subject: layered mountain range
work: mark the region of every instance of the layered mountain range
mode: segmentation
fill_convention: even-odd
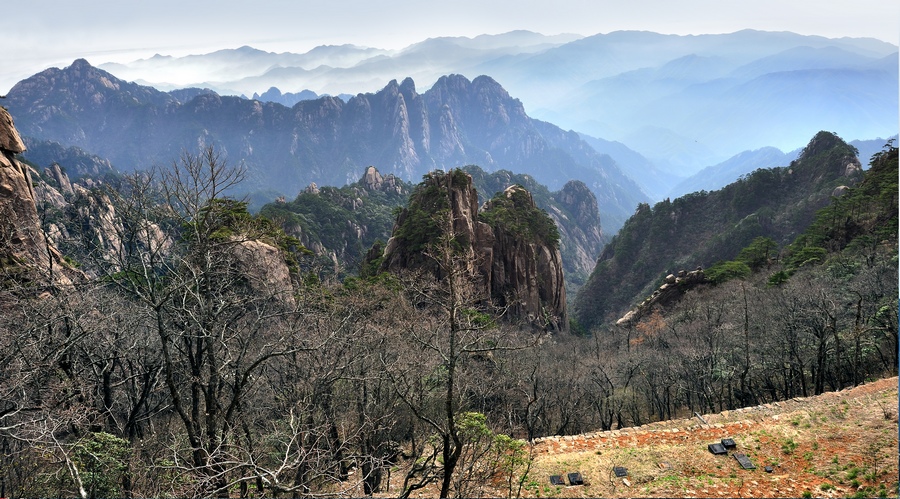
[[[396,52],[348,46],[318,47],[304,54],[275,54],[246,47],[178,58],[158,56],[128,64],[107,64],[100,66],[122,78],[151,82],[162,89],[189,86],[209,87],[222,94],[251,95],[275,87],[290,94],[306,90],[330,94],[370,92],[401,76],[412,76],[421,85],[429,86],[443,75],[457,73],[472,78],[487,73],[524,102],[531,115],[595,137],[620,141],[672,172],[687,175],[722,161],[739,152],[773,146],[787,152],[802,146],[809,137],[824,128],[851,140],[893,135],[898,119],[898,46],[872,39],[830,38],[789,33],[746,30],[727,34],[684,36],[635,31],[622,31],[585,37],[569,36],[549,37],[523,31],[491,36],[431,38]]]
[[[184,149],[195,150],[199,146],[212,145],[223,152],[232,164],[243,163],[249,171],[249,189],[269,191],[271,200],[278,195],[293,196],[309,184],[340,185],[355,181],[364,165],[372,165],[409,182],[432,170],[475,164],[487,170],[507,169],[531,175],[551,189],[558,189],[571,179],[582,180],[596,195],[604,227],[615,231],[639,203],[649,200],[636,183],[623,173],[609,156],[599,154],[574,133],[528,117],[521,102],[511,97],[495,80],[483,75],[471,81],[460,75],[443,76],[429,91],[419,94],[412,79],[392,82],[375,94],[360,94],[347,101],[328,96],[299,103],[291,108],[278,104],[219,95],[210,91],[168,93],[120,80],[80,59],[65,69],[50,69],[18,83],[5,100],[23,135],[79,148],[109,159],[119,170],[130,171],[168,162]]]
[[[327,97],[291,108],[193,90],[168,94],[122,82],[81,62],[28,80],[12,99],[31,128],[38,166],[23,158],[26,146],[6,109],[0,106],[0,353],[0,447],[4,448],[0,481],[11,496],[104,497],[270,495],[434,495],[467,497],[510,494],[515,481],[524,495],[547,495],[537,479],[561,468],[532,462],[537,437],[557,448],[585,441],[567,435],[610,430],[633,437],[651,421],[671,419],[653,428],[683,426],[685,414],[754,411],[897,373],[897,149],[890,141],[863,172],[856,149],[831,132],[818,132],[795,160],[780,168],[758,170],[719,190],[639,206],[605,250],[573,308],[566,308],[566,236],[580,265],[601,236],[595,192],[616,194],[614,176],[575,134],[532,119],[491,80],[449,77],[426,94],[417,94],[410,80],[348,101]],[[829,471],[809,487],[883,497],[895,490],[896,413],[870,393],[867,439],[842,452],[846,437],[836,430],[835,455],[812,457],[819,441],[774,438],[752,459],[789,471],[779,454],[804,454],[802,465]],[[553,193],[530,175],[468,167],[429,171],[410,194],[405,181],[368,165],[360,181],[340,187],[306,186],[293,202],[275,201],[255,216],[227,188],[243,178],[212,148],[166,157],[175,146],[200,142],[246,163],[254,181],[294,182],[307,165],[324,178],[345,179],[359,157],[389,158],[403,174],[406,159],[476,156],[494,166],[514,160],[560,180],[579,168],[606,183],[569,180]],[[376,224],[360,225],[356,220],[387,220],[395,220],[387,243],[373,244],[358,278],[325,279],[300,241],[281,230],[290,221],[318,232],[320,247],[350,254]],[[128,168],[155,157],[169,166],[120,176],[93,150],[138,147]],[[671,494],[711,480],[703,471],[652,467]],[[836,403],[827,429],[846,426],[845,411]],[[860,454],[859,484],[842,485]],[[743,422],[738,445],[753,444]],[[609,320],[640,302],[617,326]],[[38,132],[59,133],[67,142],[42,138]],[[25,90],[56,89],[22,100]],[[271,207],[315,207],[300,213]]]

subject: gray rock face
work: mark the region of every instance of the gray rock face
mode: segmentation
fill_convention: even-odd
[[[27,280],[57,286],[71,285],[80,273],[72,269],[64,262],[61,254],[48,242],[42,229],[36,206],[36,198],[29,169],[15,159],[15,154],[23,152],[25,148],[9,114],[4,108],[0,107],[0,268],[13,269]]]
[[[295,303],[289,269],[280,250],[266,243],[255,240],[246,240],[238,243],[234,248],[234,254],[239,264],[239,271],[247,277],[249,286],[264,296],[271,296],[292,307]]]
[[[849,187],[845,185],[842,185],[835,188],[832,193],[832,197],[840,197],[849,192]]]
[[[125,232],[120,218],[117,214],[114,205],[107,195],[99,190],[90,190],[78,184],[73,185],[74,195],[66,210],[68,216],[77,226],[82,228],[82,234],[77,235],[82,239],[92,241],[95,251],[95,256],[110,263],[114,259],[113,254],[118,251],[122,246],[121,234]],[[165,238],[161,232],[154,237],[156,243]],[[146,248],[146,241],[140,241],[139,244]],[[148,224],[157,229],[153,224]]]
[[[68,176],[56,162],[50,168],[45,169],[45,173],[54,180],[59,188],[60,193],[64,196],[70,196],[74,195],[73,187]]]
[[[5,108],[0,107],[0,150],[14,154],[17,154],[25,151],[25,146],[17,130],[13,124],[12,118]]]
[[[525,320],[534,325],[541,325],[546,319],[550,330],[562,330],[567,328],[565,281],[561,254],[558,248],[526,240],[519,235],[502,227],[493,227],[493,258],[491,271],[489,276],[491,293],[495,300],[508,307],[511,315]],[[512,186],[503,193],[508,196],[515,190],[525,190],[517,186]],[[528,198],[532,208],[535,204],[529,193]]]
[[[596,259],[603,247],[604,241],[596,197],[585,184],[579,181],[568,181],[554,197],[565,211],[551,209],[549,215],[554,219],[561,234],[561,251],[565,256],[570,269],[584,276],[589,276],[596,264]],[[565,220],[571,216],[575,220]]]
[[[447,173],[433,172],[423,185],[437,189],[424,189],[413,195],[409,207],[400,214],[392,236],[386,245],[383,255],[382,270],[394,272],[410,269],[422,268],[440,273],[412,240],[398,235],[404,224],[411,223],[410,210],[421,210],[431,199],[419,199],[436,195],[445,197],[456,240],[464,242],[463,248],[467,269],[475,278],[476,295],[488,298],[493,305],[506,309],[506,319],[514,323],[524,323],[540,329],[555,330],[567,330],[565,287],[561,255],[557,246],[527,239],[501,224],[493,226],[479,220],[478,198],[470,176],[460,171]],[[504,193],[510,197],[514,191],[525,189],[513,185]],[[535,207],[529,193],[526,198],[530,209]],[[489,202],[485,207],[485,211],[492,209]]]

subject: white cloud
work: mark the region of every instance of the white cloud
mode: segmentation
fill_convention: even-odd
[[[900,43],[900,3],[877,0],[759,0],[755,2],[732,0],[555,0],[459,0],[452,2],[337,0],[328,3],[284,0],[262,0],[252,3],[233,0],[204,0],[108,1],[32,0],[18,9],[6,22],[4,47],[0,54],[0,94],[19,80],[52,65],[66,65],[78,57],[86,57],[91,63],[124,62],[154,54],[181,55],[249,45],[265,50],[304,52],[317,45],[350,43],[381,48],[399,48],[431,36],[471,36],[525,29],[547,34],[574,33],[589,35],[625,29],[645,30],[673,34],[726,33],[747,28],[837,37],[874,37],[896,44]]]

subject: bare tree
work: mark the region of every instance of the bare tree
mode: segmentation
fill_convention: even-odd
[[[225,494],[235,471],[233,465],[241,420],[247,415],[246,399],[258,387],[258,375],[276,358],[316,346],[297,339],[297,329],[291,321],[291,297],[288,290],[273,284],[264,290],[248,281],[262,270],[253,267],[269,262],[246,262],[238,252],[241,244],[258,236],[250,218],[242,215],[243,205],[224,197],[243,177],[243,170],[230,168],[214,149],[208,148],[199,155],[185,153],[167,170],[129,177],[126,189],[115,192],[114,202],[123,221],[122,243],[106,267],[105,279],[138,304],[136,311],[158,340],[161,376],[169,396],[169,402],[187,437],[188,458],[181,461],[179,449],[173,449],[175,463],[194,474],[198,493]]]

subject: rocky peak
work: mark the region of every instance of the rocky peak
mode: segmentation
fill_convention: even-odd
[[[379,190],[383,182],[383,178],[378,171],[374,166],[370,166],[365,169],[364,175],[362,179],[363,184],[367,189],[372,190]]]
[[[581,181],[573,180],[566,183],[562,190],[554,194],[553,198],[559,206],[549,207],[549,213],[559,228],[561,235],[561,249],[570,271],[574,271],[569,276],[573,286],[578,285],[589,276],[596,264],[596,260],[606,241],[602,231],[597,201],[592,191]],[[572,281],[577,277],[579,281]]]
[[[45,169],[44,171],[47,176],[52,179],[59,191],[64,196],[70,196],[74,195],[74,192],[72,184],[67,174],[62,169],[58,163],[53,163],[50,167]]]
[[[16,84],[10,91],[11,104],[18,106],[31,103],[19,102],[20,96],[36,89],[40,89],[40,94],[50,95],[56,92],[67,97],[62,101],[57,100],[54,106],[42,101],[34,102],[33,105],[75,109],[80,106],[93,107],[100,106],[108,100],[134,103],[164,105],[175,101],[174,97],[150,87],[146,87],[124,81],[105,71],[92,66],[84,59],[78,59],[65,69],[50,68]]]
[[[598,206],[596,198],[587,186],[583,182],[576,180],[569,180],[555,196],[556,201],[572,214],[574,215],[578,224],[583,227],[600,227],[600,222]]]
[[[479,216],[478,195],[472,184],[472,177],[461,170],[448,172],[431,172],[411,196],[409,206],[399,215],[391,237],[384,249],[382,270],[397,272],[407,269],[425,269],[440,277],[440,270],[423,253],[444,232],[435,220],[435,215],[444,211],[451,222],[454,237],[472,275],[476,275],[476,295],[488,297],[492,304],[507,310],[506,318],[512,322],[529,324],[540,329],[563,330],[567,328],[564,280],[561,257],[556,240],[537,236],[540,232],[527,225],[542,216],[536,223],[545,227],[554,225],[547,215],[535,207],[531,194],[521,186],[511,186],[484,206],[483,216]]]
[[[406,77],[401,83],[399,88],[401,93],[407,96],[412,96],[417,95],[416,91],[416,87],[414,82],[412,78]]]
[[[403,189],[400,181],[392,174],[383,177],[374,166],[368,166],[365,171],[360,183],[364,188],[370,191],[377,191],[402,193]]]
[[[817,181],[828,180],[834,175],[855,178],[861,174],[862,168],[858,158],[856,149],[831,132],[820,131],[810,141],[795,161],[791,163],[791,172]],[[824,171],[823,168],[827,168],[832,171]],[[823,160],[828,156],[830,160]]]
[[[469,116],[479,116],[479,121],[484,121],[487,129],[508,125],[513,121],[520,122],[527,118],[522,103],[517,99],[513,99],[503,87],[490,77],[482,75],[470,81],[464,76],[455,74],[440,78],[428,93],[430,108],[435,109],[446,105],[454,111],[454,117],[457,121],[464,120]]]

